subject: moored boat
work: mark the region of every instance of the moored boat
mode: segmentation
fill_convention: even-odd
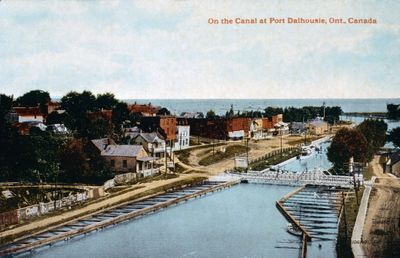
[[[302,231],[297,228],[296,226],[291,223],[288,223],[287,226],[287,231],[291,234],[297,236],[302,236]]]

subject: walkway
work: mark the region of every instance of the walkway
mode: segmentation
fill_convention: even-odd
[[[366,181],[365,183],[365,187],[362,199],[360,204],[359,209],[356,220],[353,230],[351,241],[351,245],[354,257],[356,258],[359,257],[365,257],[364,251],[362,245],[362,239],[363,241],[362,234],[363,230],[367,213],[368,206],[368,202],[372,186],[376,178],[376,176],[372,177],[371,181]]]
[[[351,188],[355,187],[354,186],[353,176],[341,176],[326,174],[321,170],[317,170],[300,173],[284,171],[266,171],[260,172],[254,171],[250,171],[247,173],[235,174],[243,181],[247,181],[253,183],[275,184],[280,185],[298,186],[313,185],[317,185],[334,187]],[[356,175],[355,178],[356,184],[364,185],[363,175]]]

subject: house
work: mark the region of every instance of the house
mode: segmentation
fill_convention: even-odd
[[[276,124],[283,122],[283,115],[281,114],[276,115],[271,117],[262,118],[262,126],[264,130],[272,132],[275,131]]]
[[[290,125],[290,129],[291,133],[296,134],[300,134],[304,132],[306,128],[306,124],[302,122],[292,122]]]
[[[99,151],[101,156],[108,162],[110,166],[112,171],[118,174],[123,173],[137,173],[137,177],[144,177],[152,175],[158,172],[158,168],[154,168],[154,164],[153,163],[156,159],[148,155],[144,148],[140,145],[116,145],[114,141],[107,138],[97,139],[91,141],[94,147]]]
[[[184,149],[190,146],[190,126],[188,125],[177,125],[176,128],[177,128],[176,132],[176,136],[175,149],[178,150]]]
[[[251,120],[250,118],[242,117],[234,117],[236,118],[231,118],[227,119],[227,129],[228,137],[231,139],[242,139],[249,136]]]
[[[163,136],[155,132],[150,133],[140,132],[131,132],[127,131],[126,133],[125,131],[125,136],[130,138],[132,143],[140,145],[152,156],[163,157],[163,155],[166,150],[166,142],[163,137]]]
[[[398,151],[396,152],[391,154],[386,164],[385,173],[390,173],[398,177],[400,177],[400,151]]]
[[[48,125],[46,130],[55,134],[62,135],[68,134],[69,132],[68,128],[63,124],[50,124]]]
[[[47,114],[49,114],[55,111],[58,111],[60,107],[60,103],[52,101],[50,101],[46,104],[47,110]]]
[[[158,112],[159,112],[161,108],[158,106],[153,106],[151,103],[147,104],[138,104],[135,102],[134,104],[128,105],[129,112],[133,113],[137,113],[142,115],[143,116],[156,116]]]
[[[184,112],[182,113],[181,113],[180,117],[185,118],[204,118],[204,114],[200,112]]]
[[[166,140],[167,141],[174,142],[176,138],[176,124],[177,120],[175,116],[169,115],[160,115],[156,116],[145,116],[140,118],[140,127],[143,131],[148,132],[158,132],[164,136]]]
[[[111,120],[112,118],[112,110],[102,109],[103,110],[96,111],[92,111],[87,113],[89,118],[103,118],[107,120]]]
[[[13,123],[11,126],[17,130],[20,135],[29,135],[32,129],[32,128],[36,128],[43,132],[46,131],[47,126],[43,123],[42,122],[30,121],[32,122]]]
[[[328,123],[322,120],[314,120],[310,122],[309,121],[308,127],[308,131],[309,129],[310,134],[315,135],[321,135],[326,133],[329,131],[328,124]]]
[[[44,120],[44,116],[40,111],[39,107],[13,107],[11,111],[8,115],[8,119],[10,123],[14,123],[33,122],[43,122]]]

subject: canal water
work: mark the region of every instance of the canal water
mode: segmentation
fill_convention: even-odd
[[[318,145],[319,151],[313,150],[311,154],[307,156],[303,156],[299,159],[294,159],[287,163],[279,167],[280,169],[289,171],[294,172],[304,172],[311,171],[315,169],[320,168],[323,170],[327,170],[332,167],[332,163],[328,160],[327,155],[327,149],[331,143],[327,141]]]
[[[210,194],[198,199],[193,199],[189,201],[143,217],[133,220],[81,237],[73,238],[66,242],[61,242],[50,247],[44,247],[28,255],[32,257],[282,257],[298,257],[301,239],[286,232],[287,222],[275,206],[275,201],[296,188],[291,187],[256,184],[240,184],[228,189]],[[334,243],[325,241],[320,249],[316,241],[309,246],[309,257],[336,257]]]
[[[35,251],[32,257],[298,257],[300,244],[298,237],[289,234],[286,230],[287,222],[275,206],[274,202],[295,188],[282,186],[247,184],[241,184],[225,190],[207,195],[167,209],[96,232],[86,236],[77,238]],[[320,257],[330,257],[328,254]]]

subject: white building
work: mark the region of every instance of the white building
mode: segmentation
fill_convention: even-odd
[[[43,122],[44,118],[38,107],[14,107],[8,116],[10,122],[13,123],[34,122]]]
[[[177,130],[175,146],[175,150],[185,149],[186,148],[190,146],[190,126],[188,125],[178,125],[176,126]]]

